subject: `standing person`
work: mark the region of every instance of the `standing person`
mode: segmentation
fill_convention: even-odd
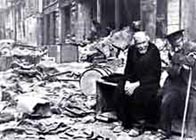
[[[183,32],[185,30],[180,30],[178,31],[168,35],[167,38],[169,42],[171,45],[171,51],[169,54],[170,64],[168,68],[168,74],[169,74],[166,80],[162,89],[161,96],[162,94],[161,113],[160,128],[159,132],[161,135],[159,136],[163,139],[169,138],[171,135],[171,129],[173,120],[181,120],[182,123],[183,114],[187,90],[189,73],[191,67],[193,70],[193,74],[191,87],[191,91],[190,93],[196,92],[195,87],[196,89],[196,85],[194,81],[196,80],[196,71],[194,53],[195,49],[196,46],[192,45],[190,42],[186,42],[184,41]]]
[[[156,102],[156,96],[159,88],[159,84],[161,72],[161,62],[160,55],[159,51],[156,46],[149,41],[149,37],[142,31],[137,31],[133,37],[134,41],[134,45],[130,46],[128,52],[127,61],[124,74],[124,79],[120,81],[115,93],[114,99],[116,103],[117,114],[120,120],[122,120],[124,127],[129,129],[132,128],[129,132],[129,136],[137,136],[143,132],[143,129],[146,122],[155,121],[156,112],[158,109]]]

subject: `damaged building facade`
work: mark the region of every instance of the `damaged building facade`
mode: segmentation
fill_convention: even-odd
[[[196,24],[195,25],[196,20],[195,15],[196,5],[196,1],[192,0],[184,1],[186,0],[157,0],[157,4],[156,21],[157,22],[156,26],[156,34],[157,32],[160,36],[162,33],[167,34],[168,34],[179,29],[185,29],[185,34],[188,39],[195,41],[196,32],[193,29],[195,28]]]
[[[32,45],[40,45],[41,43],[41,31],[40,33],[41,27],[41,19],[40,15],[42,8],[42,4],[40,0],[13,0],[9,1],[7,0],[3,0],[4,6],[4,10],[1,10],[0,15],[4,20],[1,20],[0,29],[1,27],[1,39],[10,39]]]
[[[114,29],[129,25],[131,21],[140,19],[140,10],[139,12],[140,3],[137,1],[130,1],[108,0],[61,0],[57,1],[53,0],[44,0],[44,8],[43,12],[44,24],[43,23],[44,29],[44,34],[43,39],[44,44],[53,44],[64,43],[65,39],[71,36],[76,38],[76,40],[84,40],[89,38],[92,24],[92,21],[95,20],[100,23],[104,28],[108,27]],[[128,8],[132,6],[134,8]]]
[[[2,7],[0,11],[0,15],[2,19],[0,23],[0,35],[1,39],[12,39],[18,41],[24,42],[24,43],[37,46],[42,45],[46,46],[50,48],[50,54],[56,58],[58,62],[67,62],[64,60],[73,61],[77,61],[78,57],[77,48],[66,44],[70,39],[76,42],[82,42],[89,39],[91,36],[92,22],[97,21],[104,29],[117,30],[129,25],[136,20],[142,20],[142,29],[146,30],[152,40],[156,39],[157,37],[161,38],[174,30],[181,29],[185,29],[187,36],[193,40],[196,33],[192,28],[195,26],[195,6],[196,2],[193,0],[189,0],[189,2],[185,2],[184,0],[139,0],[96,0],[2,0]],[[72,54],[68,56],[71,52]]]
[[[76,40],[81,41],[89,38],[91,33],[92,20],[96,20],[104,28],[115,29],[119,29],[125,26],[130,25],[132,21],[138,20],[142,20],[142,29],[147,31],[147,32],[152,39],[154,39],[157,37],[163,37],[174,30],[185,29],[187,34],[191,38],[193,38],[194,31],[190,28],[195,26],[194,9],[195,1],[186,2],[182,0],[160,1],[162,0],[122,0],[124,1],[116,0],[62,0],[56,1],[52,0],[52,3],[48,2],[46,8],[43,16],[48,15],[48,13],[56,13],[53,19],[53,22],[50,16],[51,21],[47,22],[46,18],[43,26],[45,27],[43,38],[44,38],[43,44],[58,44],[58,42],[62,43],[71,36],[75,38]],[[46,30],[50,28],[52,33],[48,34]],[[52,22],[50,27],[48,24],[46,24]],[[51,35],[53,37],[46,37]],[[56,39],[49,39],[56,37]],[[48,38],[50,41],[47,41]]]

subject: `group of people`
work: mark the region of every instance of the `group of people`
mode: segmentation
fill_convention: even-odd
[[[157,133],[159,133],[160,139],[166,139],[170,137],[172,133],[171,128],[173,120],[177,118],[178,119],[182,120],[183,116],[184,109],[188,83],[189,79],[189,74],[192,70],[192,80],[190,88],[190,94],[194,93],[196,89],[196,69],[195,63],[196,57],[195,58],[196,47],[189,42],[185,42],[183,34],[184,30],[180,30],[171,34],[166,37],[171,46],[169,57],[170,63],[167,68],[168,76],[164,83],[163,87],[160,87],[160,79],[162,70],[161,66],[161,62],[160,53],[158,49],[154,44],[150,42],[149,38],[144,31],[136,31],[133,36],[134,41],[133,45],[128,46],[128,52],[126,65],[125,70],[123,77],[119,81],[113,99],[112,99],[115,103],[115,107],[118,117],[123,123],[124,128],[130,129],[129,135],[133,136],[137,136],[144,132],[145,128],[150,126],[150,124],[158,124],[158,129]],[[193,105],[190,105],[189,109],[193,109]]]

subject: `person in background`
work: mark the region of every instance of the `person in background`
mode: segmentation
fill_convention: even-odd
[[[171,50],[169,54],[170,63],[167,70],[168,74],[168,76],[163,86],[161,93],[162,98],[161,105],[160,130],[158,131],[160,139],[166,139],[170,137],[172,133],[171,129],[172,125],[173,120],[179,120],[182,122],[183,115],[187,90],[188,80],[190,69],[191,67],[193,70],[193,74],[191,88],[191,93],[192,95],[195,91],[196,85],[194,81],[196,80],[195,56],[196,46],[194,45],[190,42],[186,42],[184,41],[183,32],[185,30],[180,30],[170,34],[166,37],[168,41],[171,45]],[[192,105],[190,103],[190,110]]]
[[[137,136],[141,134],[144,130],[145,125],[148,123],[153,123],[157,122],[158,118],[158,108],[159,110],[157,99],[156,100],[158,90],[160,86],[159,85],[160,78],[161,72],[161,62],[160,55],[159,51],[155,45],[150,42],[148,37],[144,31],[138,31],[133,34],[134,44],[135,45],[129,46],[127,60],[123,79],[118,83],[118,87],[116,89],[114,99],[113,99],[116,104],[116,110],[118,118],[122,121],[125,128],[130,130],[129,133],[130,136]]]

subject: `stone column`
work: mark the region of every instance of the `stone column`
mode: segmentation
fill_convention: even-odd
[[[120,26],[120,1],[119,0],[115,0],[115,27],[117,30]]]
[[[153,40],[155,39],[156,29],[156,8],[157,4],[156,0],[141,0],[141,5],[140,3],[141,11],[141,19],[143,24],[143,28],[147,33],[150,37],[152,41]]]
[[[42,43],[43,40],[42,35],[42,27],[43,27],[42,23],[43,23],[41,14],[38,14],[37,17],[37,27],[36,31],[37,41],[37,45],[42,45],[43,41]]]
[[[59,40],[60,44],[63,44],[65,40],[65,25],[64,20],[65,22],[65,16],[63,8],[60,8],[59,11],[59,20],[60,18],[59,24],[60,28],[59,29]]]
[[[97,20],[100,24],[101,22],[101,0],[97,0]]]
[[[48,15],[44,15],[43,20],[43,41],[44,45],[48,45],[49,44],[48,39],[49,28],[48,27],[49,24],[48,23],[49,19],[48,21]]]
[[[50,41],[49,39],[50,45],[51,45],[55,43],[55,33],[54,35],[55,29],[55,22],[54,13],[52,13],[54,12],[50,13],[50,23],[49,28],[50,26],[49,33],[50,31],[49,35]]]

